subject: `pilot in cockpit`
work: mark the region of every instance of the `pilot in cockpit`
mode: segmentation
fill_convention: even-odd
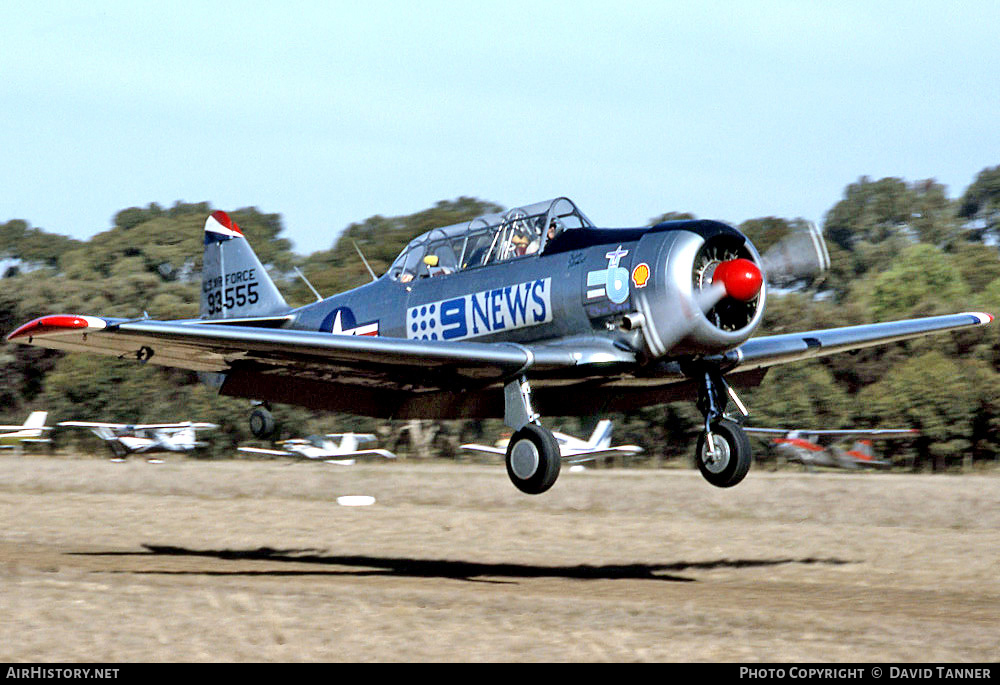
[[[556,237],[563,229],[563,227],[557,218],[553,217],[550,222],[546,235],[546,244]],[[537,252],[541,245],[541,236],[539,235],[528,245],[525,254],[531,254]]]
[[[540,249],[542,242],[541,229],[537,228],[533,238],[525,249],[524,254],[531,254],[535,253]],[[555,227],[559,225],[557,219],[553,218],[550,223],[547,236],[547,240],[551,240],[558,231]],[[558,230],[562,230],[560,226]]]
[[[547,241],[550,241],[556,237],[564,228],[561,223],[557,218],[553,217],[550,222],[547,233]]]
[[[531,227],[520,222],[511,238],[511,245],[508,254],[508,258],[532,253],[538,249],[538,242],[537,233]]]

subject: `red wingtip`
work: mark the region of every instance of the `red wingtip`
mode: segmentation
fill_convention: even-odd
[[[103,328],[107,325],[104,320],[86,316],[58,314],[41,317],[22,325],[7,336],[8,341],[18,338],[28,337],[50,332],[90,328]]]

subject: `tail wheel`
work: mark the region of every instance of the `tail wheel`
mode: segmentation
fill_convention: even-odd
[[[527,424],[513,435],[508,444],[506,459],[506,466],[509,478],[518,489],[527,494],[541,494],[553,486],[559,474],[561,462],[559,446],[551,431],[534,424]]]
[[[249,424],[251,432],[256,438],[267,438],[273,435],[275,431],[275,421],[272,414],[268,410],[261,407],[257,407],[252,412],[249,419]]]
[[[731,487],[742,481],[748,472],[752,461],[750,442],[744,430],[735,422],[728,419],[722,419],[712,426],[715,448],[715,456],[710,454],[705,434],[699,438],[696,450],[696,458],[699,469],[705,479],[714,486],[722,488]]]

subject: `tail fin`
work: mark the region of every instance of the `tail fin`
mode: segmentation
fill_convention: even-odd
[[[37,411],[31,413],[24,424],[24,428],[40,428],[44,427],[48,412],[46,411]]]
[[[358,442],[356,436],[353,434],[349,433],[342,436],[339,446],[339,451],[343,453],[355,452],[358,448]]]
[[[270,316],[287,312],[289,307],[238,227],[224,211],[216,211],[207,220],[205,226],[205,245],[202,274],[202,287],[199,319],[227,319]]]
[[[871,461],[874,457],[870,440],[860,440],[855,442],[851,451],[850,455],[860,460],[867,461]]]
[[[587,445],[592,448],[605,447],[609,447],[611,441],[612,421],[604,419],[599,421]]]

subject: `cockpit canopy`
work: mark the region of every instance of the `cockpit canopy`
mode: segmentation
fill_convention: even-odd
[[[470,221],[432,230],[413,239],[393,263],[388,273],[392,279],[407,282],[417,278],[451,273],[543,253],[548,243],[562,231],[593,227],[592,222],[568,199],[563,197],[509,210],[505,212],[480,216]]]

